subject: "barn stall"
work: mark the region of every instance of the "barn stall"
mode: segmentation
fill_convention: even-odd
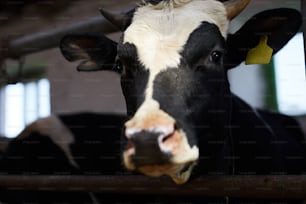
[[[81,1],[68,1],[60,2],[57,6],[57,1],[42,3],[32,3],[7,7],[8,17],[2,16],[2,30],[6,30],[1,37],[1,59],[4,69],[1,70],[1,84],[35,81],[41,78],[47,78],[50,83],[51,114],[80,112],[85,111],[121,113],[125,112],[124,102],[119,85],[119,78],[115,74],[109,73],[80,74],[75,71],[76,64],[68,64],[61,55],[57,47],[61,37],[68,33],[83,32],[94,32],[107,34],[114,39],[118,38],[116,31],[108,22],[98,15],[97,8],[102,5],[106,8],[116,11],[125,11],[132,7],[138,1],[93,1],[89,2]],[[306,198],[306,185],[305,176],[220,176],[216,177],[204,176],[181,187],[174,185],[166,179],[153,179],[140,176],[87,177],[73,176],[12,176],[2,175],[0,179],[0,188],[40,190],[52,189],[56,191],[86,191],[120,193],[184,194],[201,196],[269,198]],[[242,15],[232,23],[233,31],[249,16],[261,10],[276,7],[279,2],[257,1],[252,1]],[[282,1],[282,6],[300,9],[305,7],[304,1]],[[22,14],[21,18],[10,14],[9,9],[18,8]],[[50,4],[54,6],[54,11],[49,13],[42,8],[49,8]],[[258,106],[264,106],[264,102],[253,102]],[[12,74],[8,69],[15,67],[16,71]],[[5,112],[2,106],[1,114]],[[258,84],[258,80],[253,83]],[[2,115],[1,120],[5,119]],[[159,188],[162,184],[163,188]]]

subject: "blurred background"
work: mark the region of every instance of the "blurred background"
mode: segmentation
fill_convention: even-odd
[[[28,124],[40,117],[44,117],[53,114],[71,113],[88,111],[110,113],[125,113],[125,104],[120,87],[120,80],[117,74],[109,72],[81,73],[75,70],[77,63],[67,62],[60,53],[59,49],[56,47],[27,55],[19,59],[5,59],[0,74],[0,135],[8,137],[14,137]],[[301,115],[306,114],[306,92],[304,42],[302,33],[298,33],[278,54],[274,56],[270,64],[266,65],[247,65],[243,63],[238,67],[230,71],[229,75],[232,91],[257,108],[265,108],[291,115]],[[32,0],[16,1],[4,1],[0,1],[0,45],[6,42],[4,39],[14,40],[31,34],[48,32],[55,29],[63,29],[70,25],[88,20],[100,16],[98,8],[103,7],[118,12],[127,10],[135,6],[140,1],[130,0],[50,0],[36,1]],[[244,12],[230,24],[230,33],[236,30],[251,16],[263,10],[272,8],[287,7],[301,10],[301,0],[280,0],[276,1],[264,0],[253,0]],[[116,41],[120,33],[112,33],[107,35]]]

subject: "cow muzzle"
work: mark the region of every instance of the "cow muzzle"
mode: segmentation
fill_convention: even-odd
[[[126,123],[125,135],[127,139],[127,145],[123,154],[124,164],[128,170],[136,170],[146,175],[156,177],[167,175],[173,179],[175,183],[180,184],[185,183],[189,178],[199,156],[199,149],[195,146],[191,147],[188,142],[187,137],[183,130],[177,128],[172,118],[162,111],[160,110],[154,113],[154,117],[149,117],[146,119],[139,120],[134,118]]]

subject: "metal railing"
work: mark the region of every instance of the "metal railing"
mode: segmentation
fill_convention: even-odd
[[[209,197],[229,197],[236,198],[293,199],[306,199],[306,175],[302,175],[252,176],[211,176],[213,175],[202,176],[182,185],[177,185],[167,178],[153,178],[142,176],[132,176],[128,175],[120,176],[22,176],[2,175],[0,178],[0,189],[13,190],[57,191],[74,192],[100,192],[116,194],[122,193],[133,194],[181,195]]]
[[[113,32],[117,31],[117,29],[101,16],[98,16],[91,19],[77,23],[64,27],[51,30],[46,32],[42,32],[31,34],[25,36],[8,42],[6,48],[2,48],[2,52],[5,58],[18,58],[22,56],[58,46],[60,41],[62,37],[68,34],[85,33],[107,34]]]

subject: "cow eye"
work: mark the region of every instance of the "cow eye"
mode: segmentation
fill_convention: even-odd
[[[218,51],[213,51],[210,56],[210,60],[215,63],[220,63],[223,55],[222,52]]]

